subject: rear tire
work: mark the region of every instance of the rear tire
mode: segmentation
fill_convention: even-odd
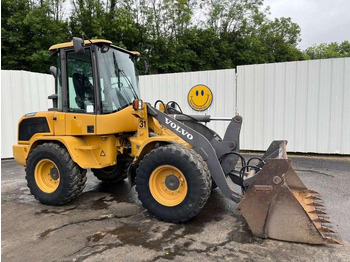
[[[154,149],[143,158],[136,171],[136,189],[138,196],[144,207],[157,217],[163,220],[176,223],[185,222],[197,215],[204,206],[207,201],[211,191],[211,177],[206,162],[193,150],[177,144],[172,144]]]
[[[100,169],[91,169],[91,170],[96,177],[100,180],[105,183],[117,183],[124,180],[127,176],[127,172],[131,162],[129,159],[122,159],[117,162],[117,165],[107,167]]]
[[[70,201],[77,197],[84,190],[86,179],[86,170],[81,168],[75,163],[72,160],[66,148],[54,143],[45,143],[35,148],[30,154],[27,160],[26,175],[27,184],[32,195],[43,204],[52,205],[61,205]]]

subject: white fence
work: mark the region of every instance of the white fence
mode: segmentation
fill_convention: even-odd
[[[170,101],[176,101],[180,106],[183,112],[190,115],[193,114],[205,114],[213,116],[225,116],[230,117],[234,116],[235,108],[235,69],[225,70],[205,71],[184,73],[166,74],[144,76],[140,77],[141,94],[144,101],[151,102],[152,104],[159,99],[165,102]],[[190,89],[197,84],[202,84],[208,86],[211,90],[213,94],[213,100],[211,106],[206,110],[200,113],[192,109],[187,102],[187,96]],[[208,124],[209,128],[210,127],[221,135],[223,135],[229,122],[216,121]]]
[[[51,75],[35,73],[23,71],[12,71],[2,70],[1,73],[1,158],[7,158],[12,157],[12,145],[16,143],[17,137],[17,127],[18,121],[22,115],[31,112],[42,111],[46,111],[47,109],[52,107],[52,101],[47,98],[50,95],[54,93],[54,79]]]
[[[242,131],[242,148],[247,149],[264,150],[273,139],[287,139],[289,142],[287,147],[288,151],[298,152],[350,154],[350,58],[339,58],[337,59],[328,59],[258,65],[244,66],[238,66],[238,106],[244,119]]]
[[[244,117],[241,135],[241,148],[249,150],[265,150],[271,141],[275,139],[287,139],[289,143],[287,149],[291,152],[307,152],[331,154],[350,154],[350,58],[331,59],[269,64],[242,66],[237,67],[238,79],[238,105],[239,113]],[[213,92],[213,104],[205,111],[201,113],[216,116],[232,117],[235,112],[235,69],[223,70],[154,75],[140,77],[141,93],[144,100],[153,103],[160,98],[165,101],[176,100],[187,114],[199,114],[190,108],[187,102],[187,95],[192,86],[199,84],[207,85]],[[2,71],[1,82],[2,133],[1,158],[12,157],[12,145],[16,143],[17,127],[17,122],[22,115],[29,112],[47,110],[53,103],[46,98],[54,92],[54,82],[53,77],[49,75],[19,71]],[[226,128],[228,122],[214,122],[208,124],[222,136]]]
[[[272,140],[285,139],[289,141],[287,150],[291,152],[306,152],[332,154],[350,154],[350,58],[315,60],[294,62],[241,66],[237,66],[238,92],[238,109],[243,118],[243,124],[241,132],[241,148],[248,150],[266,150]],[[187,114],[199,114],[190,108],[186,100],[187,94],[191,87],[197,84],[204,84],[211,88],[213,95],[213,102],[210,108],[202,113],[214,116],[234,116],[235,92],[234,70],[209,71],[145,76],[141,77],[141,92],[144,100],[153,102],[158,99],[166,101],[177,100]],[[224,134],[227,123],[218,123],[210,124],[220,135]]]

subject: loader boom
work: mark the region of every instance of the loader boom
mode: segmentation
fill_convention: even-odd
[[[180,137],[188,143],[193,146],[194,150],[206,161],[211,174],[216,184],[226,197],[236,202],[240,202],[240,195],[232,190],[229,185],[233,181],[228,180],[225,175],[221,166],[214,148],[210,142],[201,134],[192,129],[184,124],[170,117],[158,110],[148,105],[148,111],[151,116],[159,121],[162,125],[171,130]],[[233,118],[231,122],[235,122],[237,118]]]

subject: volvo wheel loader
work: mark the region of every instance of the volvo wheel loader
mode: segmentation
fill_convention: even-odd
[[[53,100],[53,107],[46,112],[28,113],[21,118],[18,125],[18,143],[12,147],[15,160],[26,168],[26,179],[31,193],[41,203],[49,205],[61,205],[70,201],[79,195],[84,189],[87,169],[91,169],[94,175],[104,182],[118,182],[128,177],[130,184],[135,185],[138,196],[144,207],[161,220],[177,223],[186,222],[198,214],[206,203],[213,187],[218,187],[226,197],[238,203],[237,208],[248,224],[253,234],[259,237],[314,244],[340,243],[331,236],[336,232],[324,225],[328,222],[318,193],[306,187],[293,169],[286,153],[286,141],[273,141],[262,158],[253,158],[246,160],[239,152],[239,135],[242,123],[242,117],[237,115],[232,118],[223,138],[204,124],[212,119],[210,116],[188,115],[182,113],[175,102],[164,103],[159,101],[153,106],[142,101],[140,97],[137,74],[134,63],[139,57],[139,52],[123,50],[106,40],[85,40],[75,37],[71,42],[53,45],[49,50],[57,59],[57,66],[50,69],[56,80],[56,92],[48,98]],[[238,185],[239,190],[234,189],[234,185]]]

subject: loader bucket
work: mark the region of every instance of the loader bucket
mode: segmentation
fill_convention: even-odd
[[[310,190],[303,183],[294,170],[291,165],[291,161],[287,159],[287,155],[285,149],[285,143],[281,143],[275,155],[276,159],[267,159],[261,170],[255,174],[246,192],[239,203],[237,208],[242,215],[246,220],[253,234],[259,237],[266,238],[270,238],[279,240],[312,244],[339,243],[341,242],[331,237],[336,231],[324,225],[330,223],[325,217],[326,213],[322,207],[321,199],[316,191]]]

